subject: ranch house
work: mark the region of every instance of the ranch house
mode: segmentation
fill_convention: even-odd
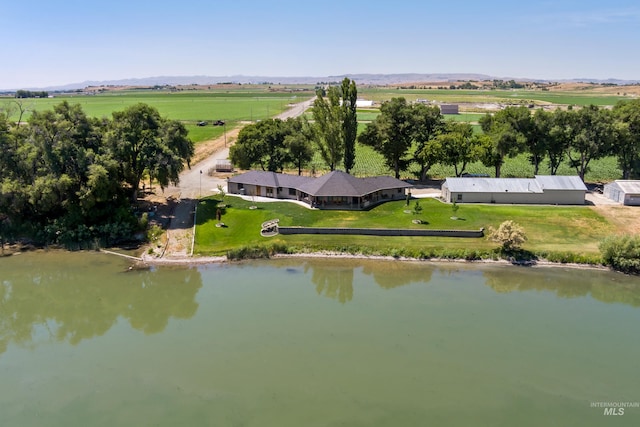
[[[580,205],[585,204],[585,194],[587,189],[579,176],[535,176],[535,178],[493,178],[479,177],[457,178],[447,178],[441,187],[442,197],[446,202],[467,203],[529,204]]]
[[[228,193],[235,194],[302,201],[313,207],[323,209],[345,209],[362,210],[385,201],[404,199],[406,195],[405,190],[414,186],[403,181],[387,176],[358,178],[341,171],[333,171],[317,178],[261,171],[251,171],[228,179]]]

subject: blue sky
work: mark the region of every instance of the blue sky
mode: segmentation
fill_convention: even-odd
[[[42,87],[87,81],[157,76],[198,75],[324,76],[354,73],[482,73],[502,77],[521,77],[550,79],[595,78],[640,79],[640,3],[635,0],[474,1],[350,0],[276,0],[268,1],[246,0],[209,1],[199,0],[165,1],[161,0],[30,0],[5,2],[0,17],[0,34],[2,57],[0,68],[0,88]]]

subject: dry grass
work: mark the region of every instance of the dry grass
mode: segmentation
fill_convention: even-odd
[[[640,234],[640,207],[606,205],[602,205],[600,206],[594,206],[590,208],[595,211],[617,227],[618,231],[627,234]]]

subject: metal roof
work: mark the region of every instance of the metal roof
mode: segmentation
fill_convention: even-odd
[[[534,178],[482,178],[478,177],[456,178],[447,178],[445,185],[453,192],[495,193],[499,192],[522,193],[541,193],[545,190],[573,190],[588,191],[582,180],[577,176],[542,176],[538,175]]]
[[[640,194],[640,180],[616,180],[609,184],[610,185],[614,184],[622,191],[626,194]]]
[[[564,176],[554,175],[546,176],[536,175],[535,178],[543,190],[580,190],[587,191],[587,188],[579,176],[575,175],[571,176]]]
[[[445,184],[451,192],[495,193],[499,192],[518,193],[542,193],[542,189],[535,179],[527,178],[447,178]]]

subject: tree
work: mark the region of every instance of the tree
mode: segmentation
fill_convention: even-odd
[[[412,127],[413,133],[412,137],[415,143],[415,160],[420,166],[420,180],[424,181],[430,167],[439,161],[441,156],[440,144],[434,140],[444,125],[444,119],[438,106],[427,106],[423,104],[414,104],[411,109],[412,115]]]
[[[489,137],[482,156],[482,161],[485,166],[494,167],[496,177],[500,177],[501,173],[501,168],[504,163],[506,157],[514,157],[521,152],[526,142],[526,137],[525,133],[528,126],[529,111],[524,107],[508,107],[492,115],[488,114],[480,119],[480,124],[485,134]]]
[[[321,156],[332,172],[344,157],[345,148],[343,134],[343,124],[341,120],[340,97],[340,89],[332,85],[328,91],[328,97],[325,99],[319,91],[312,110],[314,123],[313,124],[313,135]]]
[[[540,166],[547,152],[550,141],[550,132],[552,116],[551,114],[541,109],[538,109],[531,118],[528,131],[525,135],[526,139],[526,148],[529,154],[529,161],[534,167],[534,175],[538,175]]]
[[[501,249],[506,252],[519,248],[527,239],[523,228],[519,225],[511,220],[508,220],[501,223],[498,229],[494,229],[490,227],[488,239],[501,244]]]
[[[571,166],[575,168],[580,177],[584,182],[584,176],[588,169],[589,164],[591,160],[598,159],[607,156],[611,151],[614,138],[614,129],[611,111],[600,108],[594,105],[590,105],[575,112],[575,131],[568,147],[567,151],[567,155],[570,160]]]
[[[298,175],[301,175],[303,167],[310,162],[313,157],[312,137],[308,123],[304,122],[299,118],[289,119],[285,122],[289,126],[288,135],[285,137],[284,144],[288,152],[290,161],[294,164],[298,171]]]
[[[436,137],[434,142],[440,147],[439,152],[439,160],[442,164],[454,167],[455,175],[459,177],[465,170],[467,165],[477,160],[482,152],[482,148],[488,144],[486,137],[474,135],[472,126],[467,123],[462,123],[451,121],[446,124],[442,132]]]
[[[172,183],[177,184],[179,180],[179,174],[184,168],[184,162],[189,163],[194,151],[193,142],[188,139],[186,130],[182,124],[178,122],[162,118],[156,108],[140,103],[119,112],[114,112],[107,140],[114,157],[118,162],[122,180],[130,186],[131,199],[136,202],[138,193],[139,184],[145,173],[157,179],[162,187]]]
[[[355,164],[355,146],[357,135],[358,126],[357,115],[357,89],[355,81],[345,77],[342,82],[341,88],[342,92],[341,117],[342,127],[342,131],[344,142],[344,156],[343,163],[346,172],[349,173]]]
[[[622,179],[629,179],[630,177],[640,175],[640,100],[633,100],[620,102],[614,107],[613,111],[614,115],[617,120],[616,127],[616,131],[617,137],[613,152],[618,158],[618,163],[622,171]]]
[[[249,169],[257,166],[263,170],[276,172],[282,171],[289,162],[294,162],[300,170],[304,164],[310,160],[313,154],[310,147],[310,142],[311,137],[308,129],[299,118],[285,120],[275,119],[269,119],[245,127],[240,131],[236,144],[230,148],[230,159],[237,166],[243,169]]]
[[[567,151],[574,137],[576,129],[576,117],[574,109],[565,111],[558,109],[552,115],[550,120],[548,132],[548,139],[546,147],[546,154],[548,158],[551,175],[556,175],[558,169],[564,160]],[[544,126],[542,116],[539,124],[541,128]]]
[[[407,157],[409,150],[412,145],[413,132],[411,106],[407,103],[405,98],[394,98],[383,103],[381,107],[381,113],[374,122],[368,124],[363,132],[358,138],[359,142],[370,146],[383,155],[386,165],[393,170],[396,178],[400,179],[400,172],[405,170],[411,159]]]

